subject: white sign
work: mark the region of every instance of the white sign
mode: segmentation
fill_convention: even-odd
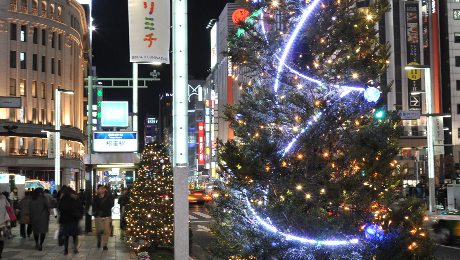
[[[9,174],[0,174],[0,183],[9,183]]]
[[[128,3],[129,21],[130,62],[159,62],[169,64],[170,32],[170,0],[143,1],[133,0],[129,0]],[[175,39],[178,40],[188,40],[186,39]]]
[[[443,121],[443,117],[439,116],[437,116],[432,118],[433,135],[433,139],[435,142],[436,145],[436,141],[444,140],[444,136]]]
[[[0,97],[0,108],[21,108],[21,97]]]
[[[217,21],[212,28],[211,31],[211,67],[212,69],[217,62],[218,58],[218,53],[217,36],[218,38],[217,29],[217,23],[218,25]]]
[[[420,119],[420,111],[418,110],[402,110],[400,111],[399,112],[399,116],[400,116],[402,120],[413,120]]]
[[[55,158],[55,132],[47,132],[47,138],[48,154],[48,158]]]
[[[15,184],[25,184],[25,176],[17,175],[15,175]]]
[[[138,149],[137,132],[121,132],[110,131],[106,132],[93,132],[93,151],[96,152],[137,152]]]

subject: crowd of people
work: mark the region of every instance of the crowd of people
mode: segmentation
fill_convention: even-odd
[[[6,192],[0,193],[0,260],[5,241],[12,238],[11,230],[19,224],[20,232],[20,236],[23,238],[29,237],[33,234],[36,250],[42,251],[43,245],[46,235],[49,231],[49,224],[51,215],[58,219],[59,226],[58,233],[58,240],[64,247],[64,255],[68,255],[69,251],[69,238],[72,237],[73,241],[73,253],[78,253],[78,236],[84,234],[80,222],[85,213],[92,215],[95,219],[97,238],[97,248],[103,247],[103,250],[108,250],[108,241],[113,228],[112,221],[112,210],[115,200],[118,196],[116,191],[112,191],[101,184],[97,186],[97,194],[93,196],[91,204],[86,205],[86,197],[83,189],[78,194],[71,188],[65,185],[58,191],[54,190],[52,195],[48,189],[37,188],[31,191],[26,191],[24,197],[20,198],[16,186],[10,193]],[[120,227],[123,231],[126,227],[125,214],[125,207],[129,203],[128,190],[124,190],[118,199],[121,214],[120,219]]]

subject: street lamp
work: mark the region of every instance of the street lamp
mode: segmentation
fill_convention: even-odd
[[[68,90],[56,88],[55,91],[55,143],[55,187],[56,189],[60,189],[60,139],[60,130],[61,104],[61,100],[60,96],[61,92],[69,94],[74,94],[74,92],[70,90]]]
[[[432,90],[430,74],[431,76],[431,70],[429,65],[409,65],[405,67],[406,70],[417,69],[425,70],[424,74],[425,76],[425,93],[426,105],[427,127],[427,136],[428,158],[427,157],[428,165],[429,189],[429,211],[434,213],[435,209],[435,181],[434,177],[435,173],[434,164],[434,152],[433,129],[433,125],[432,118],[433,120],[432,105]],[[418,91],[417,94],[422,93],[422,91]]]

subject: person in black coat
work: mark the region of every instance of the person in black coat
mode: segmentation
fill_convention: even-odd
[[[77,245],[78,247],[78,235],[80,231],[79,225],[79,221],[83,215],[82,208],[79,203],[77,199],[77,195],[75,193],[70,187],[66,187],[63,191],[60,199],[59,208],[60,214],[59,223],[61,226],[61,235],[66,238],[64,244],[65,248],[64,255],[68,254],[69,237],[72,235],[75,248],[74,253],[77,254],[78,252]]]
[[[103,250],[108,250],[107,246],[108,242],[108,239],[110,235],[110,229],[112,209],[114,205],[114,201],[110,193],[107,192],[106,188],[102,185],[98,185],[97,191],[97,195],[94,196],[92,205],[93,215],[95,217],[95,221],[97,233],[97,247],[100,248],[101,244],[101,237],[104,233]]]

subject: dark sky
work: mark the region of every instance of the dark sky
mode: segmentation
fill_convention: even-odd
[[[98,77],[132,77],[132,66],[129,60],[129,45],[127,0],[93,0],[93,23],[97,30],[93,34],[93,64],[96,68]],[[227,3],[233,3],[233,0],[188,0],[188,21],[189,31],[188,35],[189,51],[189,75],[197,79],[206,79],[210,65],[210,31],[205,28],[211,19],[217,19]],[[158,105],[159,95],[164,90],[170,92],[172,88],[172,65],[139,65],[139,78],[146,78],[150,77],[149,73],[154,69],[160,72],[161,81],[151,82],[148,89],[139,89],[139,129],[142,129],[142,125],[146,112],[158,117]],[[129,101],[131,112],[132,90],[106,89],[104,95],[104,101]]]

